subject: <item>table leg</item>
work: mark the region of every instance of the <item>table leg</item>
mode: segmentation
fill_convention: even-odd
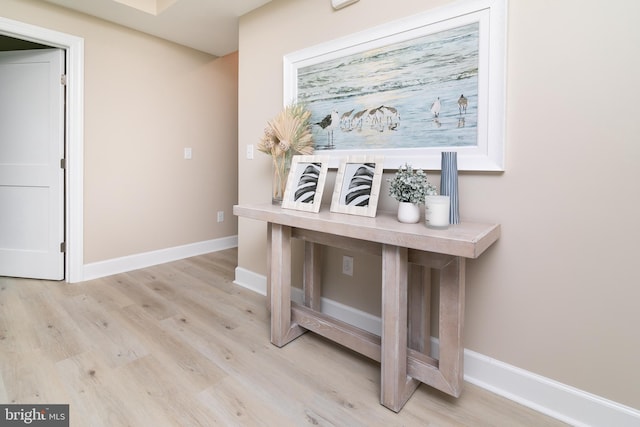
[[[409,308],[408,339],[408,347],[421,353],[429,355],[430,351],[430,339],[431,295],[431,268],[415,264],[409,264],[408,303]]]
[[[291,228],[278,224],[272,224],[270,236],[271,248],[270,255],[271,261],[270,265],[271,305],[271,342],[276,346],[281,347],[307,331],[291,321]]]
[[[303,280],[304,300],[304,305],[315,311],[321,311],[321,272],[322,250],[322,246],[313,242],[305,241],[304,256],[305,256],[304,265],[304,276]]]
[[[270,313],[271,307],[271,271],[272,267],[271,260],[271,254],[272,248],[271,250],[272,242],[271,238],[272,230],[272,223],[267,223],[267,273],[266,294],[266,298],[267,308]]]
[[[465,259],[457,256],[454,261],[445,266],[440,272],[439,335],[439,370],[443,378],[447,380],[450,389],[448,393],[456,397],[460,396],[463,384],[463,370],[464,350],[463,337],[465,302]]]
[[[381,349],[381,404],[396,412],[401,409],[420,383],[407,375],[407,299],[408,249],[390,245],[383,245],[382,252],[382,326]]]

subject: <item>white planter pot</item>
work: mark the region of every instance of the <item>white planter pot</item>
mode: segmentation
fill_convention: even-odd
[[[408,202],[400,202],[398,208],[398,212],[397,217],[399,222],[406,223],[415,223],[419,222],[420,218],[420,205]]]

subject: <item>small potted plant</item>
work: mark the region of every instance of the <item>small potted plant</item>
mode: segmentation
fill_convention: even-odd
[[[420,169],[413,169],[410,164],[405,163],[405,165],[398,169],[394,177],[387,180],[390,184],[389,195],[399,201],[398,214],[398,221],[406,223],[417,223],[420,218],[420,204],[425,204],[425,196],[437,194],[436,187],[428,181],[426,173]]]

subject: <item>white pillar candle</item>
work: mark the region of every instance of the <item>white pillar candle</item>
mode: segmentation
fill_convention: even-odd
[[[426,209],[425,212],[426,226],[430,228],[443,229],[448,228],[449,224],[450,196],[445,196],[440,195],[436,196],[427,196],[425,202]]]

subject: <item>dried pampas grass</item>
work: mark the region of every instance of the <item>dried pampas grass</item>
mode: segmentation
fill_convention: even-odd
[[[302,104],[292,104],[280,112],[273,120],[269,121],[264,133],[257,146],[258,150],[274,157],[279,157],[287,155],[301,154],[306,155],[313,153],[313,143],[309,119],[311,114]]]

